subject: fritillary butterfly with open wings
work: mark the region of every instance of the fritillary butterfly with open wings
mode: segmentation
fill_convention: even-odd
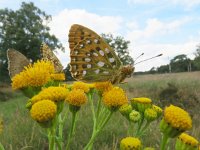
[[[111,81],[111,83],[120,83],[125,80],[124,79],[132,74],[134,70],[134,67],[130,65],[126,66],[123,66],[122,63],[111,47],[97,34],[93,31],[81,25],[75,24],[71,26],[69,33],[69,38],[70,56],[71,60],[70,65],[70,71],[72,75],[72,77],[76,79],[77,80],[88,82],[90,82]]]

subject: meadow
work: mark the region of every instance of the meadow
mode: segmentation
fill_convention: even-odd
[[[192,72],[190,73],[178,73],[154,75],[135,75],[131,78],[127,79],[127,82],[118,86],[122,87],[126,91],[129,98],[138,97],[147,97],[152,99],[153,103],[163,108],[171,104],[178,106],[188,111],[192,117],[193,123],[193,128],[189,133],[200,141],[200,118],[199,120],[200,113],[199,109],[200,105],[200,72]],[[31,119],[28,111],[25,106],[28,99],[21,93],[12,91],[11,87],[5,84],[0,86],[0,116],[2,116],[4,121],[4,127],[3,132],[0,136],[0,142],[4,145],[6,150],[42,150],[48,149],[47,137],[45,136],[44,132],[35,121]],[[128,122],[119,112],[116,112],[106,126],[103,131],[97,139],[94,145],[95,150],[111,150],[119,149],[119,143],[122,138],[126,136],[127,132]],[[90,107],[86,104],[80,111],[77,122],[76,130],[76,134],[72,141],[71,150],[82,150],[90,137],[92,130],[92,120]],[[158,126],[159,126],[159,121],[155,121],[145,135],[142,140],[143,145],[153,147],[158,149],[161,136]],[[68,123],[65,128],[67,136]]]

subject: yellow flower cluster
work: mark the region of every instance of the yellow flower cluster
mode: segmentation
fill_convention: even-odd
[[[144,112],[144,117],[145,117],[147,121],[152,121],[156,119],[157,119],[157,112],[153,109],[151,108],[147,108]]]
[[[82,82],[74,82],[72,86],[73,91],[75,89],[80,89],[84,91],[86,93],[88,93],[90,90],[90,85],[86,83]]]
[[[180,108],[173,105],[169,105],[171,106],[165,108],[164,113],[164,120],[174,128],[177,128],[181,130],[187,130],[191,128],[192,126],[192,122],[191,118],[188,113],[184,110]]]
[[[32,65],[30,65],[23,70],[23,71],[16,75],[12,78],[12,88],[16,90],[17,89],[25,88],[26,87],[30,86],[34,87],[38,87],[43,85],[45,84],[51,79],[50,76],[51,73],[54,73],[54,68],[53,64],[49,61],[38,61]]]
[[[185,133],[183,133],[177,138],[179,139],[184,143],[193,147],[197,147],[199,143],[195,138]]]
[[[52,80],[59,81],[64,81],[65,79],[65,74],[63,73],[53,73],[55,74],[51,74],[51,76],[50,76]]]
[[[106,92],[112,89],[113,88],[113,84],[112,86],[111,82],[107,81],[105,82],[96,82],[94,85],[94,86],[98,91],[102,93],[105,92]]]
[[[111,107],[118,107],[123,105],[124,104],[128,103],[128,100],[126,95],[124,91],[122,91],[124,90],[118,87],[115,87],[110,90],[106,92],[104,92],[103,97],[103,101],[106,106]]]
[[[144,97],[140,97],[138,98],[134,98],[130,101],[133,102],[134,102],[146,104],[151,104],[152,103],[151,99]]]
[[[160,109],[160,107],[156,105],[152,105],[152,109],[156,111],[159,117],[161,115],[163,111],[161,107]]]
[[[120,150],[141,150],[142,145],[140,140],[137,138],[131,137],[127,137],[123,139],[122,139],[120,143]]]
[[[57,107],[55,103],[50,100],[44,100],[40,101],[34,104],[31,109],[30,111],[31,115],[31,117],[35,120],[39,122],[44,122],[52,120],[55,116],[57,111]]]
[[[52,100],[52,101],[56,102],[65,100],[69,92],[69,90],[64,87],[52,87],[54,86],[46,88],[45,88],[38,94],[31,98],[31,103],[33,104],[39,101],[46,99]]]
[[[80,106],[86,103],[87,101],[87,97],[83,90],[79,89],[75,89],[69,92],[67,98],[66,97],[66,102],[67,102],[72,105],[75,106]]]

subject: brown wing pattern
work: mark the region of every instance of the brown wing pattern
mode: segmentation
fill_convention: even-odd
[[[30,61],[21,53],[16,50],[12,49],[8,49],[7,51],[8,65],[9,74],[11,78],[15,76],[17,74],[21,72],[24,68],[24,67],[29,65]]]
[[[119,69],[122,65],[121,61],[119,59],[112,48],[98,35],[93,31],[83,26],[75,24],[71,28],[69,34],[69,41],[71,62],[70,63],[71,68],[70,69],[72,75],[75,79],[89,82],[92,81],[102,81],[113,80],[118,73],[119,75]]]
[[[54,69],[55,67],[56,72],[61,72],[63,71],[63,67],[60,61],[48,46],[47,44],[43,43],[42,42],[41,49],[42,59],[50,61],[54,64]]]

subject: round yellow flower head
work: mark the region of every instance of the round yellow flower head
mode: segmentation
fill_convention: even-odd
[[[144,113],[144,116],[147,121],[155,121],[153,120],[157,119],[157,112],[155,110],[151,108],[147,108]]]
[[[22,72],[12,78],[12,88],[15,89],[20,89],[25,88],[29,86],[34,87],[39,87],[45,84],[49,81],[50,81],[50,74],[54,72],[54,68],[53,64],[49,61],[45,61],[41,60],[43,61],[38,61],[32,65],[27,66]]]
[[[163,112],[162,108],[160,108],[160,107],[156,105],[152,105],[152,109],[156,111],[159,118],[161,116]]]
[[[145,109],[150,108],[151,108],[152,104],[152,103],[151,99],[144,97],[141,97],[137,98],[133,98],[131,99],[131,103],[132,107],[142,113],[144,113]]]
[[[185,133],[183,133],[180,135],[179,136],[176,141],[175,149],[178,150],[198,150],[198,148],[199,142],[193,137]]]
[[[71,91],[68,93],[67,99],[66,97],[66,102],[67,102],[71,105],[76,106],[80,106],[86,103],[87,101],[87,97],[83,90],[79,89],[75,89]]]
[[[125,137],[127,138],[123,138],[120,143],[120,150],[141,150],[142,146],[141,142],[138,138],[130,137]]]
[[[37,102],[42,100],[47,99],[57,102],[60,101],[64,101],[66,98],[69,92],[69,90],[64,87],[52,87],[54,86],[46,88],[45,88],[38,94],[33,97],[32,96],[31,103],[33,104]]]
[[[103,97],[103,101],[106,106],[111,107],[118,107],[128,103],[128,100],[126,95],[124,91],[122,91],[124,90],[118,87],[115,87],[110,90],[106,92],[104,92]]]
[[[72,86],[72,90],[79,89],[83,90],[86,94],[87,93],[90,91],[90,88],[89,84],[82,82],[77,81],[79,82],[74,82]]]
[[[64,81],[65,79],[65,74],[63,73],[53,73],[55,74],[51,74],[51,79],[57,81]]]
[[[141,116],[139,112],[134,110],[133,109],[129,115],[129,120],[133,122],[138,122],[141,118]]]
[[[164,112],[164,116],[160,124],[160,126],[161,132],[162,132],[170,137],[175,137],[179,135],[183,132],[187,130],[191,129],[192,125],[192,121],[191,118],[188,113],[184,110],[180,108],[173,105],[169,105],[171,106],[165,108]]]
[[[98,82],[94,83],[95,88],[101,93],[106,92],[112,89],[113,88],[113,84],[112,86],[111,82],[107,81],[105,82]]]
[[[40,101],[34,104],[31,109],[30,111],[31,115],[32,118],[38,122],[42,123],[45,122],[51,121],[55,116],[57,111],[57,107],[55,103],[50,100],[44,100]]]
[[[129,116],[129,115],[132,110],[132,106],[130,104],[126,103],[127,104],[122,104],[124,105],[120,106],[119,110],[122,115]]]

